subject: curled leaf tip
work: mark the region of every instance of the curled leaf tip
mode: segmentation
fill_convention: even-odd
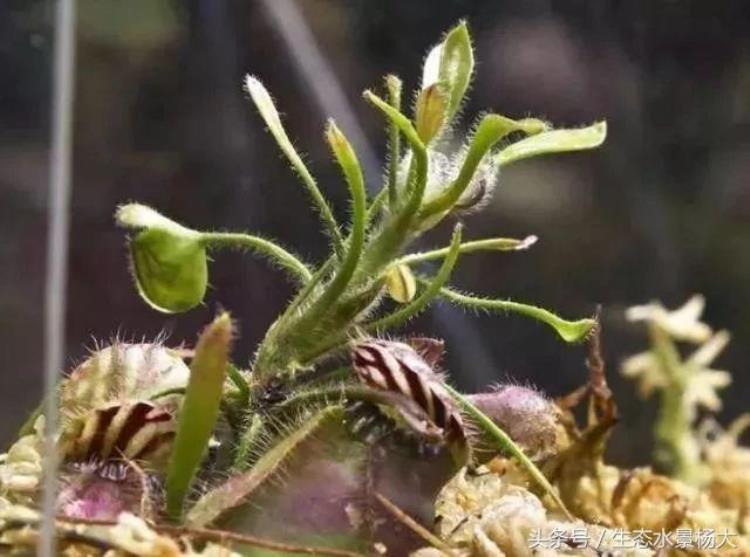
[[[569,343],[579,343],[588,339],[598,325],[598,322],[592,318],[587,318],[575,321],[567,321],[562,319],[553,326],[563,340]]]
[[[521,251],[526,250],[530,248],[537,243],[538,239],[537,235],[529,235],[521,240],[515,248],[516,251]]]

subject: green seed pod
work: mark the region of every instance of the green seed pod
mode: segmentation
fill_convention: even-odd
[[[149,305],[160,311],[167,313],[184,312],[200,304],[205,295],[208,281],[207,256],[201,233],[187,228],[161,215],[149,207],[136,204],[121,206],[117,212],[116,219],[120,225],[141,230],[130,241],[130,247],[133,273],[139,293]]]
[[[386,291],[391,298],[398,303],[405,304],[413,300],[416,294],[417,287],[415,278],[408,265],[401,264],[390,268],[386,273],[385,279]]]

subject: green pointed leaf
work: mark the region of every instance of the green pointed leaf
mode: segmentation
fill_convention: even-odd
[[[504,148],[495,157],[495,162],[502,166],[528,158],[553,153],[577,151],[596,148],[602,144],[606,138],[607,132],[607,122],[602,121],[585,128],[551,130],[523,139]]]
[[[177,431],[167,470],[166,485],[166,495],[168,514],[174,518],[181,516],[183,503],[205,454],[218,417],[223,388],[229,362],[229,354],[233,331],[231,319],[228,313],[222,313],[202,333],[197,344],[194,358],[191,364],[191,373],[184,400],[179,415]]]
[[[155,309],[167,313],[184,312],[200,304],[204,297],[207,288],[208,276],[206,251],[199,232],[187,228],[163,216],[147,206],[136,204],[128,204],[118,208],[116,219],[121,226],[140,230],[129,242],[133,273],[138,291],[145,301]]]
[[[245,85],[257,109],[280,148],[300,177],[317,207],[323,221],[338,253],[343,249],[343,239],[331,209],[328,203],[318,187],[316,182],[294,147],[285,130],[278,112],[272,99],[267,90],[259,80],[253,76],[247,75]]]
[[[447,99],[447,121],[451,120],[459,109],[469,85],[473,73],[474,61],[470,35],[466,23],[462,22],[448,33],[440,48],[440,61],[438,75],[438,82]],[[428,56],[427,64],[430,62],[430,56]],[[427,72],[432,71],[426,67]]]

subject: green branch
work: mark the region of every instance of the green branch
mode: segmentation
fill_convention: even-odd
[[[543,308],[507,300],[491,299],[463,294],[448,288],[442,288],[440,294],[444,299],[457,305],[477,310],[511,312],[522,314],[533,318],[550,326],[567,342],[579,342],[585,340],[596,324],[596,320],[588,318],[575,321],[568,321]],[[424,279],[419,279],[423,283],[428,282]]]
[[[466,242],[461,244],[459,248],[460,255],[480,251],[518,251],[526,249],[532,246],[537,240],[537,236],[529,236],[523,239],[501,238],[495,238]],[[437,259],[441,259],[449,253],[451,247],[447,247],[429,251],[416,253],[405,255],[394,262],[394,265],[411,265]]]
[[[295,279],[304,284],[310,281],[312,274],[309,268],[296,256],[272,241],[253,235],[242,233],[220,232],[203,232],[200,238],[201,243],[207,248],[245,248],[267,258],[289,272]]]

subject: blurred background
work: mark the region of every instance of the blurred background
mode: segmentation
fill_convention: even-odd
[[[247,71],[261,77],[286,115],[287,128],[342,219],[348,211],[345,188],[321,136],[327,115],[333,115],[361,152],[372,188],[380,184],[384,141],[383,120],[360,100],[364,87],[381,88],[383,74],[398,73],[409,92],[417,86],[423,58],[430,46],[461,17],[467,19],[475,40],[478,71],[461,125],[468,129],[479,110],[490,109],[513,117],[542,116],[563,127],[609,120],[609,138],[601,150],[526,161],[508,168],[488,209],[466,219],[466,237],[540,235],[540,242],[528,253],[467,255],[453,279],[458,287],[542,305],[572,319],[592,314],[597,304],[603,304],[604,344],[610,380],[623,413],[609,455],[619,465],[648,462],[655,403],[637,400],[634,385],[618,377],[621,359],[647,346],[643,330],[623,319],[624,308],[658,298],[673,308],[698,291],[707,297],[706,321],[733,332],[733,341],[717,364],[734,372],[734,385],[724,392],[723,422],[750,408],[750,3],[741,0],[720,2],[649,0],[631,1],[373,0],[79,0],[72,219],[66,351],[71,368],[99,338],[152,338],[164,329],[173,343],[190,342],[220,306],[230,309],[241,325],[235,359],[246,363],[264,332],[292,293],[283,277],[253,258],[223,252],[212,265],[212,288],[206,306],[181,316],[164,316],[149,309],[138,297],[128,274],[124,236],[111,220],[115,205],[132,199],[145,203],[192,227],[256,230],[281,241],[312,261],[323,257],[327,246],[306,198],[240,87]],[[44,271],[53,18],[50,1],[4,0],[0,5],[0,435],[4,445],[41,397]],[[498,381],[530,382],[557,397],[585,382],[585,347],[565,345],[546,327],[518,316],[475,316],[440,306],[409,326],[412,331],[439,335],[448,341],[448,368],[459,386],[474,391]],[[423,245],[443,245],[450,229],[448,225],[428,235]]]

